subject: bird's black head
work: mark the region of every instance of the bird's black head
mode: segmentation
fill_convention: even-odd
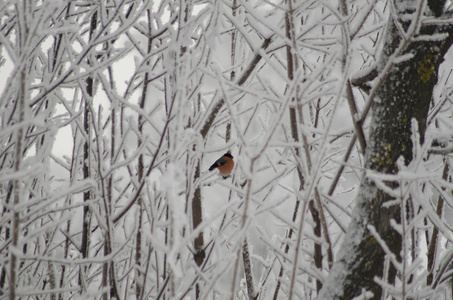
[[[231,155],[232,154],[228,152],[223,155],[232,159],[234,157]]]

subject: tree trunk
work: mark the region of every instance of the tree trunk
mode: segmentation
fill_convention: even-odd
[[[422,38],[408,42],[403,39],[394,23],[399,22],[410,40],[410,22],[404,23],[399,20],[393,20],[388,30],[383,52],[382,65],[392,63],[394,53],[401,55],[411,54],[407,59],[393,65],[385,74],[381,74],[382,84],[377,92],[372,117],[369,140],[366,150],[365,168],[374,172],[389,174],[398,173],[396,162],[402,156],[406,165],[412,160],[411,124],[413,119],[417,120],[421,142],[423,144],[427,116],[434,86],[437,82],[437,72],[446,52],[453,42],[452,27],[434,25],[421,27],[417,36],[431,36],[442,33],[449,34],[447,38],[428,41]],[[388,278],[389,283],[393,283],[397,273],[395,267],[391,266],[388,274],[383,274],[385,253],[369,230],[369,225],[373,226],[381,238],[396,257],[400,259],[402,236],[389,224],[392,219],[400,224],[400,209],[399,205],[382,206],[392,198],[378,187],[365,175],[361,183],[352,219],[348,229],[336,263],[318,299],[351,299],[361,294],[364,289],[373,293],[373,299],[381,299],[382,288],[373,278]],[[411,5],[407,5],[405,10],[396,11],[399,18],[408,13],[417,13],[416,9],[406,10]],[[416,1],[398,1],[396,7],[403,7],[402,2],[409,4]],[[388,186],[394,188],[398,186],[396,182],[387,182]],[[397,53],[397,48],[402,45],[406,45],[401,53]]]

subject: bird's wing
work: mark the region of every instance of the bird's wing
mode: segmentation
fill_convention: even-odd
[[[223,157],[219,158],[209,169],[209,171],[215,170],[214,169],[224,165],[227,163],[227,159],[226,159]]]

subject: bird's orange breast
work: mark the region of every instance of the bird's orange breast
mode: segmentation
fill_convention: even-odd
[[[231,158],[227,157],[225,157],[227,161],[227,163],[223,165],[218,167],[219,171],[219,174],[223,176],[230,175],[234,167],[234,162]]]

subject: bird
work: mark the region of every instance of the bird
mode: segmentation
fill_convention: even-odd
[[[214,169],[218,169],[219,171],[219,175],[224,176],[222,177],[226,178],[230,175],[232,171],[234,166],[234,163],[233,156],[228,152],[221,157],[212,165],[210,166],[209,171],[213,171]]]

